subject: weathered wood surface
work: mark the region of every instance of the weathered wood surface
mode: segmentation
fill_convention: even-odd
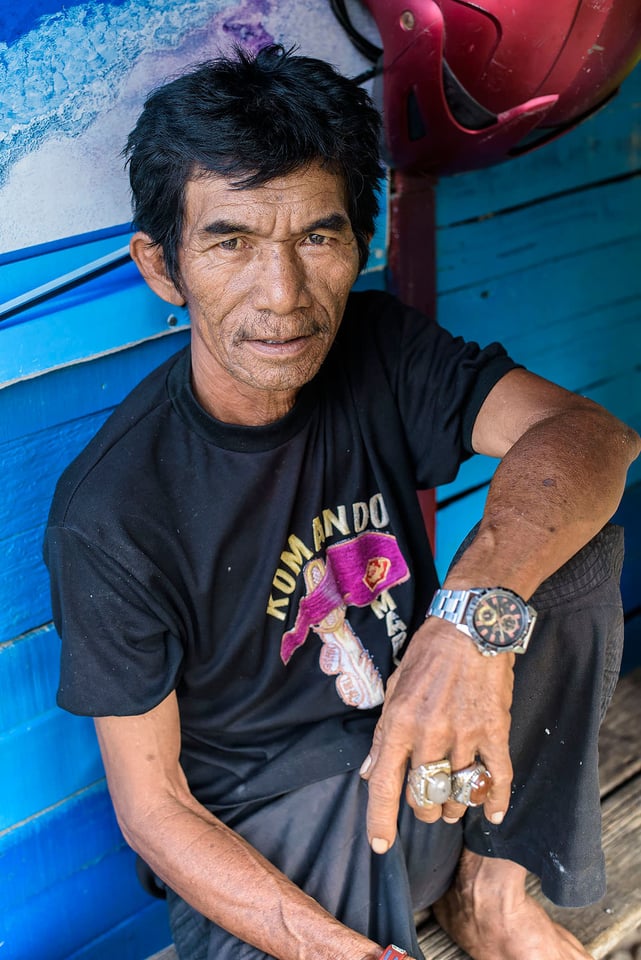
[[[580,909],[558,909],[543,897],[534,878],[529,881],[529,891],[543,904],[552,917],[574,933],[586,947],[596,960],[601,960],[641,924],[641,886],[639,882],[641,849],[641,752],[639,738],[641,727],[641,667],[622,679],[618,685],[611,707],[602,727],[600,741],[600,772],[603,801],[603,839],[608,879],[608,891],[604,899],[592,906]],[[469,956],[457,948],[429,916],[419,924],[419,940],[427,960],[465,960]],[[177,960],[174,948],[168,947],[148,960]]]
[[[612,703],[601,728],[599,743],[600,756],[599,767],[602,798],[606,797],[622,785],[641,773],[641,667],[625,676],[618,683]],[[641,870],[636,878],[641,879]],[[608,815],[604,805],[604,816]]]
[[[562,909],[554,906],[542,896],[535,881],[529,882],[529,890],[544,905],[551,916],[577,936],[596,960],[601,960],[641,924],[641,888],[638,883],[639,869],[639,851],[641,840],[641,777],[638,773],[634,778],[612,794],[603,804],[604,828],[603,836],[608,878],[608,894],[597,904],[583,909]],[[433,921],[428,921],[419,939],[427,960],[465,960],[468,955],[455,946]]]

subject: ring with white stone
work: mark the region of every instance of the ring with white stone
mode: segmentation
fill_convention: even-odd
[[[439,761],[423,764],[411,769],[408,775],[408,783],[411,794],[417,806],[426,807],[437,804],[442,805],[450,798],[452,788],[451,777],[451,764],[447,758]]]

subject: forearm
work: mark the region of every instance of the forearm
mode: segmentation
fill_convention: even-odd
[[[545,580],[592,538],[612,516],[624,490],[627,468],[639,451],[639,436],[601,408],[586,404],[576,410],[547,418],[531,427],[511,448],[498,466],[489,490],[484,514],[477,537],[447,578],[446,586],[500,585],[512,588],[526,598]]]
[[[204,915],[234,935],[280,960],[379,960],[380,946],[341,924],[193,797],[179,761],[180,739],[179,709],[175,692],[152,709],[138,716],[96,718],[96,727],[112,800],[125,838],[164,882]]]
[[[152,817],[146,816],[132,829],[123,824],[127,840],[143,857],[157,874],[198,911],[237,937],[282,960],[378,960],[381,950],[379,945],[344,926],[295,885],[239,836],[189,797],[185,804],[170,798],[155,811]]]

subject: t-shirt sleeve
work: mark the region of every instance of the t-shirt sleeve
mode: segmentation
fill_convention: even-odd
[[[455,336],[416,310],[399,305],[396,318],[392,321],[397,331],[396,361],[391,376],[408,445],[414,462],[417,488],[431,488],[449,482],[454,478],[462,462],[473,454],[472,434],[477,415],[485,399],[495,384],[508,372],[518,366],[497,342],[482,348],[476,343]]]
[[[45,543],[45,559],[49,569],[54,623],[62,641],[60,679],[57,701],[61,707],[73,713],[92,716],[138,715],[152,709],[175,688],[179,679],[183,653],[176,626],[154,599],[153,591],[142,580],[152,578],[148,562],[141,560],[140,579],[78,533],[62,526],[48,528]]]

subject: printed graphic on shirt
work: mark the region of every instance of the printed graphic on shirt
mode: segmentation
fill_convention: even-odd
[[[324,558],[316,557],[303,541],[293,536],[288,539],[289,550],[281,554],[281,564],[273,580],[273,586],[289,595],[294,591],[296,580],[282,568],[286,566],[294,573],[303,575],[306,593],[300,600],[294,626],[282,636],[280,657],[286,665],[296,650],[305,643],[310,631],[321,639],[319,663],[323,673],[336,676],[336,691],[344,703],[360,709],[370,708],[383,702],[384,688],[378,668],[354,631],[347,617],[347,606],[370,607],[377,619],[383,620],[395,656],[406,638],[407,627],[398,614],[389,589],[409,579],[409,570],[394,535],[373,530],[367,530],[326,547]],[[350,533],[345,507],[338,507],[336,513],[327,510],[313,521],[314,545],[318,552],[334,526],[342,533]],[[379,493],[368,504],[360,503],[353,506],[352,517],[362,519],[366,512],[371,522],[371,504],[375,503],[374,519],[386,525],[390,521]],[[289,596],[278,599],[271,594],[267,612],[278,619],[285,619],[283,608],[289,604]],[[319,524],[324,533],[327,528],[321,517],[330,519],[329,532],[322,538],[318,537]]]
[[[382,702],[384,694],[382,679],[369,653],[362,645],[346,617],[345,603],[335,605],[317,624],[311,624],[311,629],[323,641],[319,659],[321,670],[328,675],[337,675],[336,689],[341,699],[349,705],[363,709],[372,707]],[[323,560],[315,559],[305,565],[304,574],[308,597],[313,596],[326,578],[326,566]]]

